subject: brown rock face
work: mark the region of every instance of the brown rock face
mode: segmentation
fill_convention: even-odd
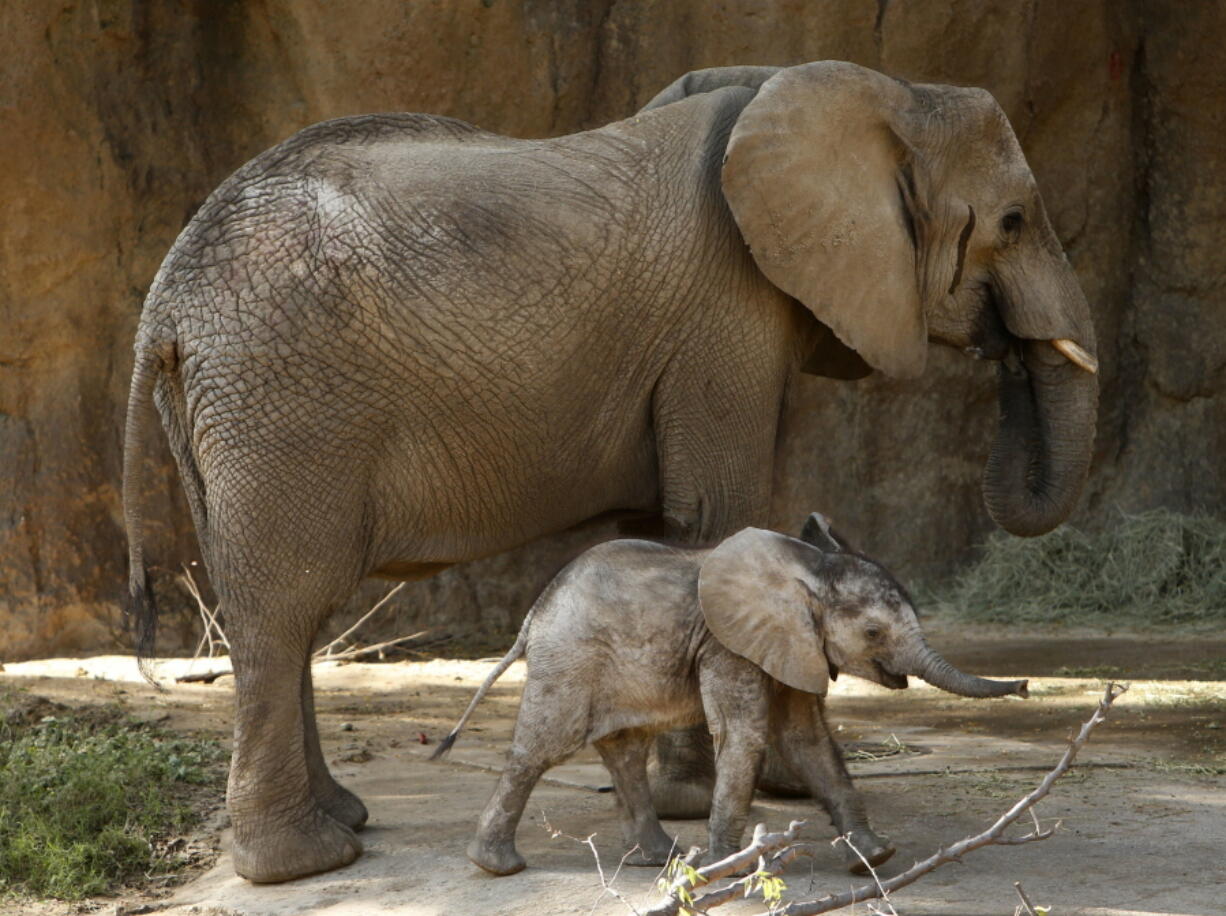
[[[1221,508],[1226,502],[1226,245],[1226,6],[1214,3],[1116,2],[849,2],[498,0],[427,4],[380,0],[357,4],[278,0],[113,3],[0,5],[0,507],[0,658],[113,647],[126,558],[119,497],[121,438],[134,328],[144,292],[174,236],[211,188],[242,162],[303,126],[331,116],[381,110],[436,111],[519,137],[561,134],[625,117],[687,69],[739,63],[789,64],[824,58],[846,59],[914,80],[980,85],[992,91],[1011,117],[1096,316],[1103,380],[1099,441],[1081,520],[1121,507]],[[826,512],[861,545],[905,574],[953,563],[991,529],[977,488],[995,419],[994,373],[956,353],[935,350],[921,383],[805,381],[789,412],[772,513],[779,527],[794,528],[812,508]],[[422,622],[511,627],[558,564],[607,528],[557,538],[407,586],[382,630],[402,632]],[[196,557],[194,535],[169,453],[161,446],[148,490],[149,547],[164,605],[163,650],[191,644],[193,620],[173,572]]]

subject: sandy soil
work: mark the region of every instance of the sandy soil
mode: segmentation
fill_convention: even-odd
[[[896,694],[847,677],[834,684],[828,707],[844,741],[879,745],[895,737],[918,752],[851,764],[877,829],[893,837],[900,852],[881,872],[891,875],[944,844],[980,830],[1036,782],[1058,757],[1070,728],[1086,718],[1103,689],[1100,674],[1132,682],[1132,688],[1083,754],[1081,765],[1038,807],[1041,819],[1064,824],[1053,839],[1021,847],[984,849],[894,895],[898,913],[931,916],[1013,913],[1015,880],[1055,916],[1219,916],[1226,911],[1226,776],[1226,706],[1226,640],[1165,641],[1118,637],[1027,639],[981,635],[968,641],[938,635],[934,643],[954,661],[975,673],[1034,677],[1031,700],[967,701],[921,686]],[[325,752],[339,778],[364,798],[372,812],[362,859],[346,869],[284,885],[256,887],[235,877],[224,849],[215,866],[165,897],[96,901],[84,910],[48,904],[39,913],[164,911],[182,916],[272,916],[276,914],[497,914],[628,913],[627,905],[602,892],[591,850],[579,840],[592,835],[607,875],[614,873],[621,853],[611,797],[597,791],[608,778],[590,750],[552,772],[534,795],[518,839],[530,868],[511,878],[493,879],[469,864],[462,854],[510,734],[524,670],[518,664],[502,678],[445,764],[426,761],[432,745],[445,734],[490,666],[483,661],[438,661],[317,666],[316,685]],[[138,680],[131,659],[104,658],[9,664],[0,681],[72,704],[122,701],[137,715],[161,719],[167,727],[226,736],[230,725],[231,678],[155,692]],[[834,850],[822,849],[814,861],[793,867],[786,896],[813,896],[850,886]],[[794,818],[808,818],[807,837],[829,841],[828,820],[808,802],[761,797],[752,817],[778,829]],[[655,871],[626,868],[612,884],[634,906],[651,897]],[[703,822],[667,823],[686,846],[703,842]],[[759,913],[762,907],[740,902],[718,912]],[[161,671],[169,680],[187,663],[167,661]]]

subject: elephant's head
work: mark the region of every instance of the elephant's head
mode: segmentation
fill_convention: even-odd
[[[982,486],[987,507],[998,525],[1018,535],[1046,533],[1070,514],[1079,494],[1090,462],[1097,406],[1095,339],[1088,305],[1049,222],[1032,174],[1005,114],[986,90],[906,83],[847,62],[820,62],[787,68],[731,68],[693,73],[664,90],[650,105],[664,104],[689,91],[711,91],[720,85],[760,86],[732,129],[722,173],[724,196],[760,270],[778,287],[795,298],[871,367],[900,378],[922,373],[930,339],[1000,363],[1001,420]]]
[[[699,577],[699,601],[706,624],[720,644],[755,663],[775,679],[793,688],[823,695],[829,681],[844,671],[891,688],[906,688],[908,675],[914,675],[939,688],[966,697],[1027,696],[1027,681],[992,681],[958,671],[928,646],[907,593],[886,570],[870,560],[845,548],[820,515],[811,515],[801,540],[749,527],[718,545],[702,564]]]

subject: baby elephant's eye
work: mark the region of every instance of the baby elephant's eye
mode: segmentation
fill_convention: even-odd
[[[865,629],[865,635],[868,640],[875,641],[881,638],[882,634],[882,630],[876,626],[870,626]]]

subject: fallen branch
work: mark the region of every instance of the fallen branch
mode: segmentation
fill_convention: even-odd
[[[325,657],[312,656],[312,663],[331,662],[348,662],[369,655],[383,652],[392,647],[410,649],[439,644],[453,638],[452,633],[443,633],[431,636],[432,630],[424,630],[416,633],[400,637],[370,646],[354,648]],[[225,668],[189,673],[175,678],[177,683],[212,683],[221,676],[233,673],[231,668]]]
[[[451,639],[453,634],[447,633],[437,634],[427,638],[433,631],[428,629],[419,632],[378,643],[370,646],[353,648],[330,655],[321,656],[317,653],[312,657],[312,662],[335,661],[347,661],[373,654],[380,653],[389,648],[396,647],[407,649],[437,644]]]
[[[332,650],[343,642],[359,628],[405,586],[406,582],[400,582],[386,594],[365,614],[347,630],[338,637],[314,653],[312,659],[335,657]]]
[[[608,894],[618,900],[631,912],[632,916],[640,916],[639,913],[620,891],[616,890],[613,886],[630,856],[638,850],[638,846],[633,847],[623,855],[612,877],[607,879],[597,850],[594,843],[594,832],[583,839],[567,834],[551,825],[545,813],[542,809],[542,825],[552,839],[562,837],[588,847],[595,862],[601,886],[601,893],[594,902],[590,912],[594,913],[604,895]]]
[[[1038,912],[1033,903],[1023,888],[1020,881],[1014,881],[1014,887],[1022,903],[1015,910],[1014,916],[1039,916]]]
[[[868,773],[852,773],[856,782],[868,779],[882,779],[912,777],[979,775],[983,774],[983,767],[946,767],[938,769],[884,771]],[[994,772],[1046,772],[1050,770],[1050,766],[1034,764],[1001,764],[993,767]],[[1135,762],[1095,761],[1079,763],[1079,769],[1135,769]]]
[[[211,670],[186,674],[175,678],[176,683],[202,683],[211,684],[223,675],[233,674],[232,669],[214,669]]]
[[[204,622],[204,630],[192,660],[197,660],[207,645],[208,658],[213,658],[218,644],[224,647],[228,654],[230,650],[230,645],[214,611],[209,608],[203,598],[199,588],[192,575],[190,569],[187,565],[183,565],[183,574],[181,578],[181,583],[197,604],[198,610]],[[216,641],[213,637],[216,632]]]
[[[865,885],[837,895],[832,895],[813,901],[796,901],[778,911],[785,916],[812,916],[844,907],[856,902],[873,899],[908,885],[945,864],[960,861],[965,854],[988,845],[1016,845],[1046,839],[1059,828],[1059,822],[1046,830],[1041,830],[1036,819],[1034,831],[1015,837],[1005,837],[1003,831],[1050,792],[1054,783],[1070,769],[1078,753],[1088,740],[1091,733],[1104,720],[1116,699],[1126,691],[1128,687],[1109,683],[1093,715],[1082,726],[1078,734],[1069,738],[1068,746],[1057,765],[1047,774],[1037,787],[1016,803],[985,831],[952,844],[901,873],[879,884]]]
[[[806,852],[805,847],[797,844],[797,836],[805,821],[792,821],[785,832],[767,833],[763,824],[758,824],[754,830],[753,839],[747,848],[702,868],[694,869],[688,865],[696,856],[693,849],[664,891],[665,900],[644,912],[643,916],[675,916],[682,912],[700,912],[723,904],[736,897],[744,896],[746,883],[766,873],[772,878],[790,862]],[[693,890],[732,875],[741,873],[757,864],[753,873],[726,886],[696,898],[693,897]],[[766,864],[765,856],[785,849],[785,854],[776,855]]]
[[[1094,713],[1068,741],[1068,746],[1056,766],[1050,770],[1037,787],[1021,799],[984,831],[940,849],[935,854],[888,880],[880,881],[870,868],[875,883],[862,885],[845,892],[813,900],[799,900],[770,910],[779,916],[812,916],[843,908],[858,902],[887,898],[890,893],[911,884],[943,865],[959,861],[968,853],[988,845],[1018,845],[1050,838],[1060,826],[1058,820],[1051,828],[1042,829],[1032,809],[1035,804],[1049,794],[1054,783],[1070,769],[1078,753],[1087,742],[1094,729],[1103,722],[1115,701],[1129,688],[1110,682]],[[796,830],[802,822],[794,822],[784,834],[766,834],[762,824],[755,829],[754,842],[743,851],[694,873],[700,878],[693,880],[683,872],[665,891],[665,900],[646,912],[645,916],[676,916],[680,913],[704,912],[743,894],[746,878],[687,902],[683,900],[694,888],[742,870],[754,860],[758,861],[757,876],[775,877],[798,856],[811,854],[811,850],[787,840],[772,846],[774,840]],[[1004,832],[1026,812],[1031,813],[1033,831],[1019,836],[1005,836]],[[768,861],[764,853],[781,850]]]
[[[402,581],[386,594],[348,630],[313,654],[312,661],[330,660],[337,661],[348,661],[374,654],[379,654],[391,647],[410,648],[404,644],[419,640],[414,646],[431,645],[451,639],[451,634],[445,633],[434,638],[424,639],[431,631],[425,630],[365,647],[352,647],[338,652],[333,650],[347,639],[407,584]],[[215,658],[217,646],[223,646],[228,654],[231,647],[218,619],[218,614],[207,606],[189,568],[184,566],[180,581],[195,601],[204,624],[203,633],[192,660],[196,661],[207,647],[207,658]],[[177,683],[212,683],[221,676],[232,673],[231,668],[189,673],[175,678]]]

